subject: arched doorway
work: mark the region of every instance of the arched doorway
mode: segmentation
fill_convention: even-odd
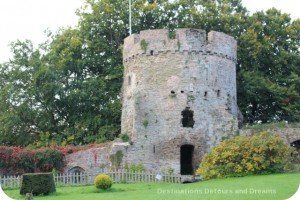
[[[78,166],[74,167],[69,170],[68,171],[69,174],[79,174],[84,172],[85,170],[82,168]]]
[[[84,179],[82,175],[85,171],[84,169],[78,166],[74,167],[69,170],[68,169],[69,178],[68,182],[75,183],[81,183],[85,181],[82,179]]]
[[[186,145],[182,145],[180,149],[180,171],[181,175],[192,175],[194,174],[193,161],[194,146],[192,145],[188,145],[188,144]]]

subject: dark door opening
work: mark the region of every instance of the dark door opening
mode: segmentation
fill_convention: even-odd
[[[291,146],[296,148],[296,149],[300,154],[300,140],[296,140],[298,141],[293,141],[295,142],[291,143]]]
[[[180,149],[180,164],[181,168],[180,171],[181,175],[192,175],[194,174],[193,163],[193,158],[194,146],[192,145],[182,145]]]

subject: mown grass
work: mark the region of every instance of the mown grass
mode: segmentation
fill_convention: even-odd
[[[34,197],[35,200],[92,200],[97,199],[114,200],[118,199],[127,200],[137,199],[142,200],[186,200],[190,199],[213,200],[237,200],[241,199],[246,200],[262,199],[267,200],[280,200],[287,199],[295,193],[300,183],[300,173],[289,173],[285,174],[266,175],[256,176],[252,176],[237,178],[218,179],[200,182],[185,184],[157,183],[116,184],[114,184],[111,190],[107,191],[98,190],[94,186],[68,187],[58,187],[56,193],[46,196],[42,196]],[[5,193],[12,198],[18,200],[24,199],[24,196],[19,195],[19,190],[13,190],[5,189]]]

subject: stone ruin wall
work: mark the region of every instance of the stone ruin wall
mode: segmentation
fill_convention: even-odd
[[[87,172],[92,174],[96,174],[100,171],[100,166],[106,166],[109,168],[111,165],[109,158],[111,154],[111,147],[104,147],[102,148],[93,148],[86,150],[81,151],[71,154],[66,155],[66,166],[64,169],[64,173],[72,172],[74,173],[76,169],[82,169],[82,171]],[[274,129],[265,129],[266,131],[279,134],[288,144],[290,144],[300,139],[300,128],[278,128]],[[246,129],[239,130],[240,135],[252,135],[263,130]],[[116,143],[115,145],[119,147],[115,150],[122,150],[126,151],[126,146],[122,145],[122,143]],[[0,174],[5,174],[0,168]],[[116,147],[112,147],[114,149]]]
[[[104,147],[100,148],[93,148],[76,152],[71,154],[66,155],[65,159],[66,163],[66,167],[64,168],[64,172],[67,173],[85,172],[93,174],[98,173],[100,170],[100,166],[103,166],[110,167],[110,162],[109,157],[110,151],[110,147]]]
[[[298,140],[300,140],[300,128],[274,128],[270,129],[240,129],[239,132],[240,135],[245,135],[249,136],[253,135],[262,131],[266,131],[272,133],[280,135],[286,143],[290,144]]]
[[[127,163],[142,163],[149,169],[158,171],[162,167],[172,168],[179,174],[180,162],[180,147],[185,144],[194,145],[194,157],[193,163],[195,167],[200,163],[203,155],[223,138],[233,133],[237,128],[237,121],[238,109],[236,103],[236,41],[231,37],[225,34],[213,31],[207,34],[204,30],[182,29],[177,29],[175,39],[170,39],[168,30],[153,30],[143,31],[139,34],[133,34],[125,39],[123,53],[124,74],[122,120],[122,132],[130,135],[133,144],[124,148]],[[181,113],[188,106],[194,113],[194,124],[193,128],[182,127],[182,117]],[[146,48],[142,48],[142,43],[146,44]]]
[[[67,164],[65,168],[64,172],[75,172],[72,170],[80,168],[84,170],[83,171],[94,174],[98,173],[100,169],[100,166],[107,166],[108,168],[111,166],[109,158],[111,154],[111,147],[104,147],[102,148],[94,148],[87,150],[77,152],[66,156],[66,162]],[[265,131],[278,134],[289,144],[290,144],[300,139],[300,128],[278,128],[274,129],[265,129]],[[240,135],[251,135],[264,130],[246,129],[242,129],[238,131]],[[126,151],[126,146],[122,145],[122,143],[116,143],[112,148],[116,150],[121,150]],[[127,146],[128,149],[128,143]],[[158,172],[160,171],[155,171]]]

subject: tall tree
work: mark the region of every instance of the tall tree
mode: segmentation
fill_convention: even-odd
[[[192,27],[203,29],[207,31],[207,32],[212,30],[226,33],[238,38],[241,33],[243,32],[244,28],[245,19],[247,18],[247,9],[242,5],[241,0],[195,0],[194,3],[194,8],[191,13],[192,17]],[[188,0],[181,0],[186,1]]]
[[[8,145],[22,144],[26,145],[32,142],[31,132],[37,126],[37,110],[39,109],[39,105],[33,96],[33,87],[32,83],[33,77],[33,73],[41,64],[39,59],[40,55],[39,51],[34,51],[32,43],[28,40],[23,42],[19,41],[12,43],[12,48],[14,55],[14,57],[12,61],[2,64],[0,70],[0,118],[0,139],[1,143]]]
[[[128,2],[121,0],[86,0],[85,5],[82,9],[77,11],[80,18],[77,29],[68,28],[60,31],[50,37],[50,41],[37,49],[34,49],[30,41],[12,43],[12,50],[15,56],[12,60],[0,66],[0,143],[4,144],[25,146],[29,144],[42,145],[48,145],[52,142],[63,144],[84,144],[112,139],[120,132],[120,96],[122,80],[122,46],[124,38],[129,35]],[[241,4],[241,0],[135,0],[132,6],[132,29],[135,34],[145,29],[166,28],[172,30],[182,27],[221,31],[231,35],[238,40],[238,63],[237,67],[238,85],[238,103],[243,113],[246,118],[267,120],[266,116],[273,119],[284,119],[284,116],[292,116],[299,115],[300,68],[299,49],[300,20],[292,21],[288,14],[283,14],[275,9],[271,9],[266,12],[258,12],[249,17],[245,7]]]
[[[300,47],[299,39],[300,29],[300,19],[292,21],[288,14],[283,14],[279,11],[273,8],[265,12],[257,12],[247,19],[247,29],[239,38],[239,48],[238,53],[239,57],[238,74],[238,89],[239,105],[244,115],[252,121],[260,120],[264,122],[275,120],[283,120],[294,121],[300,113],[300,84],[299,80],[300,70],[300,57],[299,53]]]

